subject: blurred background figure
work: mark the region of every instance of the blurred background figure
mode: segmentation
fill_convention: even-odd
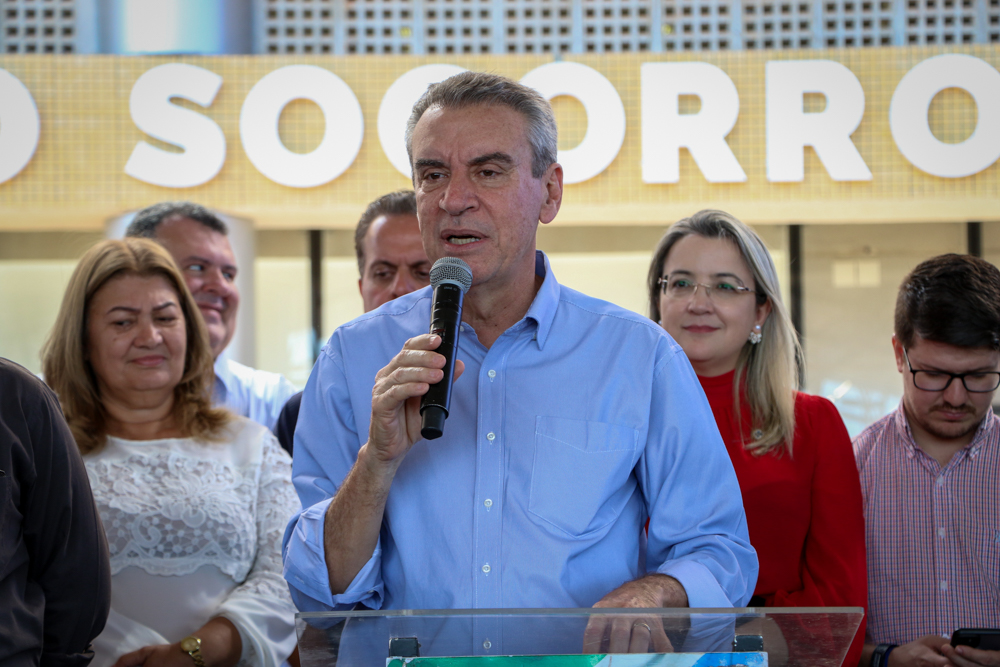
[[[431,266],[423,247],[417,218],[415,196],[413,190],[403,190],[384,195],[370,203],[357,224],[355,235],[355,248],[359,272],[358,286],[363,299],[364,311],[368,312],[398,297],[429,285],[429,274]],[[301,402],[301,391],[290,398],[282,411],[274,430],[279,442],[290,454],[293,450],[294,431]]]
[[[232,339],[236,329],[240,294],[236,284],[237,262],[228,238],[225,223],[206,208],[190,202],[161,202],[139,212],[127,229],[126,236],[153,239],[167,249],[180,269],[187,285],[195,299],[207,330],[214,363],[214,403],[272,429],[284,404],[297,390],[283,375],[250,368],[224,356],[223,352]]]
[[[431,266],[423,246],[417,219],[415,196],[413,190],[403,190],[384,195],[371,203],[360,218],[355,233],[355,245],[360,277],[358,283],[366,313],[393,299],[429,285],[429,274]]]
[[[960,628],[996,628],[1000,623],[1000,589],[997,584],[1000,571],[1000,421],[990,406],[1000,382],[1000,271],[991,263],[968,255],[946,254],[921,262],[901,283],[897,297],[892,345],[903,384],[903,398],[897,409],[870,426],[853,441],[864,496],[868,562],[870,615],[868,644],[863,657],[873,667],[892,665],[1000,665],[1000,651],[951,646],[947,637]]]
[[[11,667],[43,665],[85,667],[94,656],[89,644],[102,631],[112,598],[107,544],[81,458],[53,392],[24,368],[0,357],[0,664]]]
[[[861,491],[847,431],[836,408],[828,400],[797,391],[798,340],[780,295],[776,269],[766,246],[753,230],[726,212],[705,210],[672,225],[655,250],[648,277],[650,316],[664,327],[684,350],[700,379],[737,474],[743,497],[751,541],[758,553],[760,571],[751,605],[793,607],[866,606],[865,546]],[[864,633],[863,625],[844,664],[857,665]]]
[[[294,650],[293,607],[281,575],[280,540],[285,524],[298,505],[290,479],[290,461],[265,427],[211,405],[212,357],[208,334],[197,305],[169,254],[159,244],[143,239],[100,242],[84,255],[72,276],[54,328],[42,352],[46,378],[56,392],[85,463],[110,547],[112,579],[111,613],[103,633],[95,640],[95,665],[182,664],[234,665],[241,660],[261,666],[279,665]]]

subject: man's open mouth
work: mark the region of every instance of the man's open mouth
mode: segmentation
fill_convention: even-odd
[[[462,245],[471,243],[481,240],[480,237],[460,235],[454,236],[449,236],[445,239],[450,243],[458,245]]]

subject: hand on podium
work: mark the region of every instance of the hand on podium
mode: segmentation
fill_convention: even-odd
[[[674,651],[658,614],[644,614],[613,616],[595,616],[591,618],[584,633],[583,654],[607,653],[665,653]],[[677,580],[665,575],[652,574],[626,583],[609,593],[595,604],[593,608],[621,608],[654,609],[666,607],[687,607],[686,592]]]

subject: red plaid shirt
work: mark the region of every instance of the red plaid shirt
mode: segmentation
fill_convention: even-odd
[[[942,467],[915,444],[902,406],[869,427],[853,441],[864,501],[868,573],[868,636],[872,642],[902,644],[928,634],[947,635],[962,627],[1000,627],[1000,418],[989,412],[971,442]]]

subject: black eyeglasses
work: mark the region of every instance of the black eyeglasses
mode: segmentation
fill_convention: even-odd
[[[906,349],[904,348],[904,354],[909,370],[913,376],[914,385],[920,390],[937,392],[946,390],[954,379],[960,379],[966,390],[972,393],[987,393],[995,391],[1000,385],[1000,372],[987,372],[977,371],[965,373],[953,373],[941,371],[914,370],[909,361]]]

